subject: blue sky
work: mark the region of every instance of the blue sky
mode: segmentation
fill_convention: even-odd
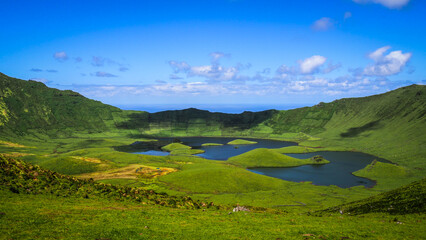
[[[323,101],[327,102],[344,97],[357,97],[380,93],[411,84],[426,84],[426,0],[361,0],[251,1],[247,0],[189,1],[44,1],[2,0],[0,12],[0,71],[12,77],[40,81],[51,87],[77,91],[90,98],[114,105],[154,105],[163,104],[187,106],[232,104],[291,105],[311,105]]]

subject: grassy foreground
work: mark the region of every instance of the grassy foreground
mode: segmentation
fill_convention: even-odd
[[[0,239],[157,239],[422,239],[426,233],[424,226],[426,216],[417,214],[393,215],[374,213],[356,216],[343,216],[339,214],[335,214],[319,217],[288,213],[252,212],[240,212],[229,214],[229,211],[219,210],[187,210],[154,206],[143,206],[130,202],[119,202],[101,199],[66,198],[49,195],[31,195],[15,194],[8,191],[0,191],[2,198],[0,206]]]
[[[215,206],[194,201],[186,197],[180,198],[170,197],[166,194],[158,194],[151,191],[147,192],[137,188],[120,188],[64,176],[21,161],[2,156],[1,160],[0,209],[0,239],[7,239],[168,239],[378,239],[421,239],[426,232],[423,224],[426,219],[424,202],[425,192],[425,180],[377,197],[337,207],[339,209],[348,209],[353,213],[359,210],[358,215],[354,216],[337,213],[333,208],[313,215],[306,213],[302,214],[264,208],[250,208],[250,211],[234,212],[228,207]],[[372,214],[371,206],[378,202],[385,203],[373,209],[377,212]],[[409,214],[403,210],[407,203],[412,208]],[[182,201],[183,205],[163,205]],[[397,211],[388,211],[390,203]],[[402,200],[396,192],[404,192]],[[389,215],[388,212],[396,213]]]

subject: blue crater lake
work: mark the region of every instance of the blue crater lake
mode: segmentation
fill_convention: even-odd
[[[280,148],[288,146],[295,146],[298,144],[293,142],[280,141],[264,139],[260,139],[238,138],[239,139],[243,139],[257,142],[256,144],[240,145],[227,145],[227,143],[237,138],[215,137],[183,137],[177,139],[181,140],[184,145],[190,146],[195,149],[201,149],[205,151],[204,153],[195,155],[197,156],[212,160],[226,160],[231,157],[236,156],[254,149],[259,148]],[[161,156],[168,155],[168,153],[160,150],[144,150],[146,151],[134,152],[135,153],[140,154]],[[164,142],[164,145],[168,144],[173,142],[176,138],[158,138],[158,140]],[[214,143],[225,144],[220,146],[200,146],[205,143]]]
[[[253,168],[248,170],[256,173],[265,175],[285,180],[297,182],[309,181],[316,185],[321,185],[325,186],[334,185],[344,188],[347,188],[359,185],[363,185],[366,187],[372,187],[375,185],[375,181],[353,175],[352,173],[363,168],[375,160],[390,163],[387,160],[363,153],[357,152],[331,152],[326,151],[321,152],[298,154],[285,154],[296,158],[303,159],[318,155],[320,155],[331,162],[323,165],[306,165],[297,167],[285,168]]]
[[[368,154],[356,152],[333,152],[324,151],[320,152],[299,154],[285,154],[297,158],[304,159],[320,155],[331,162],[323,165],[306,165],[297,167],[279,168],[252,168],[247,170],[252,172],[289,181],[300,182],[309,181],[316,185],[321,185],[325,186],[334,185],[345,188],[361,185],[368,187],[373,187],[375,182],[365,178],[355,176],[351,173],[363,168],[369,164],[375,159],[382,162],[390,162],[388,161]],[[195,149],[201,149],[206,152],[196,155],[207,159],[218,160],[226,160],[231,157],[238,155],[257,148],[278,148],[297,145],[297,143],[264,139],[254,139],[238,138],[257,142],[257,144],[241,145],[229,145],[225,144],[237,138],[213,137],[184,137],[178,138],[184,144],[190,146]],[[168,153],[158,150],[146,150],[143,152],[134,152],[140,154],[154,155],[161,156],[168,155]],[[157,140],[165,142],[165,144],[172,143],[175,138],[160,138]],[[219,143],[225,145],[219,146],[200,146],[205,143]]]

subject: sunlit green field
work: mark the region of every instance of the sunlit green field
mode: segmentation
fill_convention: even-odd
[[[273,239],[422,239],[426,232],[424,225],[426,218],[424,214],[392,215],[377,213],[355,216],[335,214],[319,217],[293,213],[267,211],[230,213],[232,210],[193,210],[170,208],[154,206],[143,206],[129,202],[120,202],[101,199],[66,198],[47,195],[24,195],[14,194],[8,191],[1,191],[2,201],[0,208],[0,218],[2,223],[0,227],[0,238],[7,239],[123,239]]]

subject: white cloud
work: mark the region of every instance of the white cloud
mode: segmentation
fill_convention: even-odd
[[[397,9],[401,8],[409,3],[410,0],[353,0],[354,2],[359,3],[371,3],[380,4],[388,8],[393,9]]]
[[[351,76],[349,75],[337,78],[328,78],[303,75],[289,81],[271,81],[263,83],[257,83],[253,82],[237,84],[230,84],[226,82],[209,82],[199,81],[175,83],[169,83],[159,80],[152,84],[140,85],[72,85],[71,88],[80,93],[91,98],[114,98],[118,99],[131,97],[135,99],[146,98],[146,99],[183,98],[193,97],[194,102],[201,98],[213,101],[223,97],[255,97],[259,96],[264,97],[276,96],[283,97],[287,96],[305,98],[309,96],[316,101],[324,101],[319,99],[328,97],[339,98],[343,97],[369,95],[379,93],[407,85],[403,83],[395,81],[389,81],[384,77],[374,78],[363,76]]]
[[[62,51],[60,52],[55,52],[53,56],[56,60],[62,62],[68,60],[68,57],[66,52]]]
[[[210,65],[206,65],[208,66],[195,66],[190,68],[190,74],[195,76],[199,76],[210,77],[215,74],[212,71],[213,67]]]
[[[206,81],[212,82],[217,81],[232,81],[243,80],[244,77],[239,75],[241,69],[245,69],[250,65],[237,64],[237,66],[231,67],[227,67],[221,66],[218,62],[214,62],[210,65],[195,66],[191,66],[187,63],[183,61],[181,62],[173,61],[169,61],[169,64],[172,68],[175,74],[171,74],[171,79],[182,79],[176,74],[181,73],[186,73],[187,77],[199,77],[206,78]]]
[[[382,47],[369,54],[368,57],[376,61],[380,60],[383,56],[383,54],[391,48],[390,46],[386,46]]]
[[[324,64],[327,58],[324,57],[319,55],[314,55],[299,62],[299,64],[300,70],[302,74],[310,74],[316,72],[320,66]]]
[[[227,67],[211,65],[208,65],[204,66],[195,66],[190,68],[190,72],[188,74],[189,77],[199,76],[200,77],[204,77],[208,79],[206,80],[213,81],[223,81],[236,80],[237,74],[239,73],[239,69],[236,67]]]
[[[316,31],[325,31],[330,29],[333,28],[334,24],[334,22],[331,18],[325,17],[324,17],[320,19],[315,21],[311,26],[312,29]]]
[[[386,55],[384,54],[390,49],[389,45],[384,47],[380,48],[373,52],[368,55],[370,59],[372,59],[375,63],[372,65],[366,67],[363,71],[363,75],[376,76],[385,76],[394,75],[400,73],[411,57],[413,53],[403,53],[400,50],[391,52]]]

